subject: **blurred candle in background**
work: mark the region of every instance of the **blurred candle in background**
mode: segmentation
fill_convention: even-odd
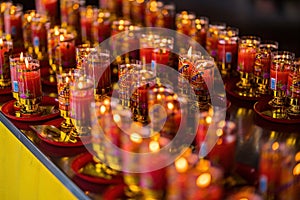
[[[9,57],[12,53],[12,50],[13,46],[12,41],[10,37],[10,35],[4,34],[0,37],[0,87],[9,87],[11,84],[10,68]]]

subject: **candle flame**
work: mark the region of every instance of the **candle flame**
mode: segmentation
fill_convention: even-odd
[[[188,57],[191,57],[192,53],[192,46],[190,46],[188,50],[188,54],[187,52]]]
[[[121,118],[119,114],[115,114],[114,116],[113,114],[113,118],[116,123],[119,123],[121,120]]]
[[[196,181],[196,185],[201,188],[205,188],[209,186],[211,182],[211,180],[212,178],[210,173],[206,172],[207,173],[204,173],[200,175],[199,176]]]
[[[25,64],[26,68],[29,68],[29,63],[27,58],[25,58]]]
[[[63,35],[60,35],[60,41],[64,41],[64,39],[65,39]]]
[[[142,141],[142,137],[137,133],[132,133],[130,136],[130,140],[133,142],[137,143],[141,143]]]
[[[22,51],[20,54],[20,61],[22,62],[24,60],[23,53]]]
[[[0,46],[3,46],[3,40],[4,39],[0,38]]]
[[[182,173],[186,172],[188,169],[188,163],[186,159],[182,157],[180,158],[179,159],[175,161],[175,167],[177,171],[177,172]]]
[[[174,107],[173,103],[169,102],[167,105],[167,106],[169,110],[173,110],[174,108]]]
[[[106,107],[103,105],[101,105],[100,109],[100,113],[103,114],[106,112]]]
[[[160,146],[158,142],[156,141],[151,141],[149,144],[149,148],[151,152],[158,152],[160,150]]]
[[[300,161],[300,151],[296,153],[295,157],[295,161],[298,162]]]
[[[300,175],[300,163],[299,163],[294,167],[293,171],[293,175],[296,176]]]
[[[279,149],[279,144],[280,143],[276,142],[272,144],[272,149],[275,151]]]

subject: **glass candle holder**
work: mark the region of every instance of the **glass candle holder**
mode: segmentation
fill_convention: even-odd
[[[278,50],[278,42],[274,41],[262,41],[260,44],[255,57],[254,74],[255,82],[257,85],[256,93],[261,94],[268,94],[269,92],[270,69],[271,63],[271,56],[272,52]]]
[[[270,73],[270,88],[273,92],[273,96],[274,98],[268,103],[274,107],[283,107],[286,101],[288,79],[288,77],[292,67],[293,61],[295,57],[295,54],[287,51],[276,51],[272,53],[272,59]],[[273,116],[276,117],[280,117],[278,118],[285,117],[280,115],[285,115],[279,111],[278,116]]]
[[[86,6],[88,7],[82,7],[80,10],[80,20],[81,30],[82,42],[85,43],[92,43],[92,23],[97,20],[98,10],[96,7],[90,6]]]
[[[4,14],[8,8],[9,9],[12,5],[12,1],[3,1],[1,2],[0,3],[0,35],[1,35],[5,32],[4,19]]]
[[[20,63],[17,67],[18,73],[19,98],[21,106],[21,114],[25,114],[23,115],[30,114],[28,115],[39,113],[39,105],[41,101],[42,97],[42,87],[41,82],[40,65],[38,60],[34,59],[27,60],[29,59],[25,57],[23,62],[22,63],[22,58],[20,58]]]
[[[97,44],[102,42],[111,36],[111,27],[112,23],[111,18],[111,14],[109,11],[100,9],[98,13],[98,15],[96,19],[92,24],[92,41]]]
[[[91,77],[93,81],[94,92],[95,94],[96,100],[100,100],[102,96],[107,95],[111,90],[111,79],[110,58],[110,54],[109,50],[105,49],[95,49],[94,51],[92,50],[90,54],[87,57],[87,65],[85,69],[87,75]]]
[[[140,40],[140,60],[141,60],[143,64],[151,63],[152,57],[152,53],[156,45],[160,38],[160,37],[161,36],[150,33],[148,34],[142,34]]]
[[[32,48],[33,44],[32,46],[31,28],[31,23],[32,19],[36,14],[36,10],[26,10],[23,17],[23,21],[22,26],[23,32],[24,46],[26,51],[33,51]],[[30,47],[31,49],[31,50],[29,49]]]
[[[116,20],[112,22],[112,30],[111,35],[114,35],[120,33],[120,32],[129,30],[129,28],[132,24],[133,23],[129,20],[125,19],[119,19],[121,20]]]
[[[28,60],[33,59],[27,55],[23,55],[23,53],[18,53],[9,56],[10,74],[11,78],[12,94],[16,101],[14,104],[14,107],[16,111],[19,111],[21,107],[20,103],[19,94],[19,83],[18,79],[19,75],[18,72],[18,66],[21,65],[25,65],[24,59],[26,58]]]
[[[77,67],[75,68],[81,69],[85,69],[87,64],[87,58],[89,54],[93,51],[95,51],[95,48],[90,44],[80,44],[82,45],[77,45],[76,48],[76,65]]]
[[[11,82],[10,67],[9,57],[12,53],[13,44],[11,39],[10,36],[11,35],[3,34],[0,38],[0,88],[3,88],[11,86]]]
[[[252,85],[254,66],[255,61],[255,57],[257,50],[258,47],[260,43],[260,38],[255,36],[244,36],[239,39],[238,53],[238,57],[237,70],[240,74],[240,78],[241,80],[237,85],[241,90],[245,90],[240,93],[240,95],[245,96],[253,96]]]
[[[156,22],[156,26],[158,27],[162,27],[174,30],[175,28],[175,15],[176,11],[175,4],[171,3],[169,4],[167,4],[162,7],[162,11],[160,12],[158,12],[158,18]]]
[[[195,40],[204,48],[206,48],[206,40],[207,34],[209,23],[209,19],[207,17],[203,16],[199,17],[198,16],[195,20],[195,26],[192,35]]]
[[[76,136],[77,133],[71,120],[70,115],[70,84],[73,80],[74,82],[75,77],[79,76],[79,74],[77,70],[72,70],[68,72],[57,73],[56,75],[57,85],[58,95],[58,99],[60,114],[65,120],[61,124],[61,130],[66,133],[75,135]]]
[[[77,132],[77,136],[79,137],[83,136],[87,136],[91,134],[91,119],[90,121],[91,113],[91,105],[93,101],[94,103],[94,85],[92,79],[82,74],[81,74],[73,80],[70,84],[70,109],[69,111],[71,120],[75,127]]]
[[[56,0],[48,0],[50,1],[42,0],[36,0],[35,3],[37,12],[44,15],[48,16],[50,20],[51,26],[57,25],[59,20],[58,17],[58,1]]]
[[[71,68],[75,68],[76,66],[76,56],[75,41],[75,37],[73,33],[64,33],[59,35],[59,40],[58,45],[55,51],[55,56],[57,56],[56,59],[58,59],[59,66],[58,70],[61,71],[67,70]]]
[[[99,6],[102,8],[108,9],[113,15],[117,17],[121,17],[123,8],[122,9],[123,5],[123,1],[121,0],[98,0],[100,1],[99,4],[104,6]]]
[[[190,36],[190,32],[192,26],[193,28],[195,25],[195,19],[196,17],[194,13],[190,13],[186,11],[182,11],[181,13],[176,14],[176,30],[181,33],[186,35]]]
[[[210,100],[210,96],[212,96],[211,92],[213,91],[214,85],[214,68],[215,64],[214,59],[210,56],[202,56],[196,60],[195,65],[191,68],[190,77],[190,83],[195,93],[197,99],[196,103],[199,107],[200,110],[206,110],[207,106],[209,106]]]
[[[209,24],[209,27],[207,32],[206,43],[206,49],[209,54],[214,58],[216,59],[218,54],[218,42],[220,31],[224,30],[226,28],[226,24],[222,22],[217,22]]]
[[[139,25],[144,25],[145,23],[145,17],[146,1],[144,0],[135,0],[133,1],[132,2],[132,7],[131,5],[132,11],[132,20],[134,24]]]
[[[300,58],[297,58],[293,61],[292,70],[289,74],[288,81],[288,89],[289,103],[288,114],[293,116],[294,115],[298,116],[300,113]]]
[[[218,46],[217,44],[218,49],[217,60],[218,67],[220,70],[222,75],[225,76],[230,76],[231,73],[236,69],[237,61],[238,42],[238,38],[239,30],[236,28],[232,27],[228,27],[224,30],[221,30],[219,33]]]
[[[22,24],[23,10],[23,6],[19,4],[15,5],[10,6],[6,11],[5,10],[4,17],[5,33],[10,34],[12,38],[13,42],[14,51],[19,52],[24,48],[23,39]]]
[[[159,16],[158,16],[162,9],[164,5],[163,2],[154,0],[151,0],[146,3],[145,16],[145,25],[148,27],[153,27],[157,25],[157,21]]]

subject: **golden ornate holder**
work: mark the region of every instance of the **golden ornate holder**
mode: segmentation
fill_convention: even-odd
[[[295,115],[300,116],[300,102],[299,98],[290,98],[289,104],[290,106],[287,110],[287,111],[289,115]]]
[[[240,96],[254,97],[255,96],[253,84],[252,85],[253,78],[253,74],[251,73],[244,72],[240,71],[240,80],[236,85],[238,89],[237,92]]]

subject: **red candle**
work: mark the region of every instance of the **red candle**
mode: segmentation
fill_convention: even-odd
[[[253,73],[254,69],[255,57],[257,50],[257,48],[260,42],[260,38],[253,36],[243,36],[240,40],[238,48],[238,57],[237,70],[241,72],[249,73]]]
[[[159,13],[161,13],[161,10],[163,6],[163,3],[159,1],[154,0],[150,0],[152,1],[147,2],[146,6],[145,15],[145,25],[148,27],[152,27],[156,26],[156,25],[158,18]]]
[[[170,52],[168,50],[164,49],[156,49],[152,51],[152,57],[151,55],[152,60],[153,60],[157,63],[159,64],[168,65],[169,60],[169,56]]]
[[[270,75],[270,88],[273,90],[280,90],[286,92],[287,88],[288,81],[288,77],[291,70],[292,61],[294,58],[294,54],[290,52],[282,51],[278,51],[273,53],[271,66]]]
[[[162,23],[164,28],[168,28],[173,30],[174,29],[175,21],[175,5],[173,4],[166,4],[168,5],[164,5],[162,11],[158,14],[162,15],[162,19],[158,20],[156,26],[161,27]]]
[[[151,63],[152,57],[152,53],[154,49],[155,48],[141,48],[140,51],[140,61],[141,59],[143,63]]]
[[[176,30],[181,33],[189,36],[191,35],[190,33],[191,27],[194,27],[195,25],[195,14],[191,13],[189,13],[186,11],[182,11],[182,12],[176,15]]]
[[[57,0],[36,0],[36,6],[37,12],[45,15],[49,17],[50,19],[51,25],[55,25],[56,24],[56,20],[58,16],[57,14],[57,10],[58,2]]]
[[[288,91],[287,89],[288,95],[289,95],[293,98],[300,98],[300,58],[298,58],[293,61],[292,70],[289,74],[288,79]]]
[[[28,58],[24,58],[24,64],[19,65],[17,69],[19,74],[18,80],[19,92],[19,97],[25,99],[31,99],[43,97],[42,96],[41,79],[39,61],[37,60],[28,60]]]
[[[195,26],[194,30],[193,37],[203,48],[206,48],[206,41],[208,28],[209,20],[208,18],[203,16],[204,17],[197,18],[195,21]]]
[[[46,16],[40,15],[36,15],[32,18],[31,27],[31,33],[32,43],[34,47],[39,47],[39,50],[42,51],[46,51],[47,47],[47,34],[49,27],[50,29],[50,24]]]
[[[135,0],[137,1],[133,1],[131,5],[132,7],[132,19],[135,24],[139,24],[143,25],[144,23],[145,13],[146,5],[145,0]]]
[[[5,35],[1,37],[0,38],[0,83],[1,81],[0,86],[9,86],[10,84],[10,69],[9,56],[12,50],[12,41],[6,39],[6,35]]]
[[[87,6],[86,8],[82,8],[82,9],[80,12],[81,33],[82,39],[82,40],[85,44],[86,43],[92,42],[92,24],[95,19],[96,15],[98,12],[99,11],[95,8],[91,6]]]
[[[92,27],[93,41],[96,42],[100,43],[106,39],[110,37],[111,33],[111,22],[109,18],[110,18],[110,13],[104,10],[100,10],[98,16],[97,20],[92,23]]]
[[[73,34],[62,34],[64,35],[60,35],[60,39],[59,44],[58,53],[61,67],[66,69],[69,68],[75,68],[76,66],[76,58],[75,39],[73,35]]]
[[[8,1],[4,2],[6,1],[0,3],[1,10],[0,11],[0,32],[1,34],[5,32],[4,19],[4,12],[9,8],[12,6],[12,2],[10,1]]]
[[[215,58],[217,58],[218,42],[220,31],[224,30],[226,28],[226,24],[224,23],[212,23],[214,24],[210,24],[208,30],[206,40],[206,49],[211,56]]]

